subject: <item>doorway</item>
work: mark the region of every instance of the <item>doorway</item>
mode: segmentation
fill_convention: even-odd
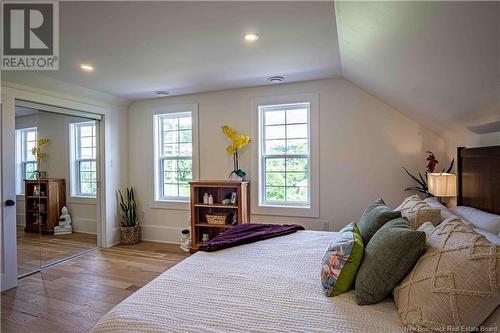
[[[20,101],[16,101],[15,110],[15,153],[17,261],[18,279],[36,272],[44,268],[97,248],[99,232],[99,193],[98,189],[99,173],[99,134],[100,120],[94,115]]]

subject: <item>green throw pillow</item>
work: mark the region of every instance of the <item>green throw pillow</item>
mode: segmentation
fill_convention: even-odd
[[[385,205],[384,199],[378,199],[365,210],[358,223],[359,229],[365,245],[369,242],[373,235],[386,223],[391,220],[401,217],[401,211],[393,211]]]
[[[340,231],[335,239],[330,245],[323,258],[321,270],[321,282],[326,296],[335,296],[347,292],[351,287],[355,279],[357,272],[362,260],[364,248],[362,239],[358,227],[354,222],[345,227]]]
[[[370,304],[374,304],[382,301],[411,270],[425,250],[426,242],[426,236],[425,232],[411,229],[406,218],[398,218],[387,223],[378,230],[366,246],[363,260],[356,277],[355,290],[356,302],[361,305]]]

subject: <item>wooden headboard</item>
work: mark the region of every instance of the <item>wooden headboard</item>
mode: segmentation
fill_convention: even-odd
[[[496,214],[500,214],[500,146],[491,146],[489,147],[470,148],[460,147],[457,150],[457,165],[458,193],[457,204],[460,205],[473,207],[481,210]]]

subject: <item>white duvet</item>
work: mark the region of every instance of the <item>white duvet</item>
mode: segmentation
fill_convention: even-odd
[[[355,303],[353,292],[330,298],[324,296],[320,281],[320,262],[325,251],[336,234],[331,232],[300,231],[293,234],[211,253],[198,252],[167,271],[115,307],[100,320],[93,329],[94,333],[109,332],[291,332],[404,332],[394,303],[390,298],[377,305],[360,306]]]

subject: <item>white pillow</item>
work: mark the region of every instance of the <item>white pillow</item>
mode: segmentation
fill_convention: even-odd
[[[475,208],[464,206],[458,206],[451,209],[451,211],[463,219],[466,223],[468,222],[478,228],[485,231],[498,235],[500,232],[500,215],[496,215],[479,210]]]
[[[456,216],[453,212],[441,203],[434,197],[430,197],[423,200],[428,205],[433,208],[440,208],[441,210],[441,220],[443,221],[449,218],[449,217]]]

